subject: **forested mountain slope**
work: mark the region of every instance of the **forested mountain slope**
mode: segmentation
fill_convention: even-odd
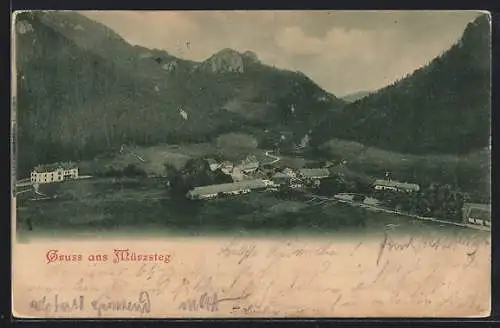
[[[165,51],[132,46],[110,29],[77,13],[65,12],[28,12],[16,15],[17,111],[18,115],[19,169],[23,175],[36,164],[70,159],[77,160],[119,148],[122,143],[152,145],[162,142],[204,141],[224,132],[246,129],[251,133],[266,130],[297,132],[297,138],[302,137],[303,130],[323,119],[330,109],[340,108],[344,102],[325,91],[301,73],[274,68],[261,63],[256,54],[249,52],[241,53],[225,48],[202,62],[186,61],[171,55]]]
[[[318,145],[333,138],[353,140],[364,144],[398,152],[418,154],[441,153],[466,153],[489,145],[490,131],[490,70],[491,66],[490,55],[491,46],[490,39],[490,23],[487,15],[482,15],[467,26],[460,40],[447,51],[424,67],[418,69],[408,76],[372,94],[344,107],[342,111],[336,112],[314,129],[312,143]]]

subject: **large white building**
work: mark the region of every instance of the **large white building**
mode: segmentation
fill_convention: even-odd
[[[78,178],[78,168],[75,164],[71,163],[55,163],[57,164],[44,165],[40,165],[34,168],[34,169],[31,173],[31,182],[40,184],[47,183],[61,182],[65,180],[74,179]]]

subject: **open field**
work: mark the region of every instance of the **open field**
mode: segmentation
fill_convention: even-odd
[[[333,139],[323,145],[322,149],[326,152],[331,159],[345,160],[349,169],[360,172],[373,177],[384,177],[385,172],[390,172],[393,179],[424,184],[435,182],[444,184],[445,183],[460,186],[460,188],[470,193],[477,194],[481,197],[487,197],[491,188],[490,174],[491,170],[491,152],[485,149],[464,155],[427,155],[423,156],[399,153],[372,147],[367,147],[357,142]]]
[[[399,232],[426,233],[432,232],[457,233],[466,233],[466,229],[415,220],[402,216],[371,212],[349,206],[326,202],[322,204],[306,204],[300,195],[284,198],[283,194],[270,192],[252,193],[247,195],[196,202],[172,198],[161,181],[154,179],[89,179],[45,186],[42,191],[50,196],[57,195],[57,199],[41,201],[29,201],[30,195],[23,194],[18,200],[17,219],[18,232],[22,234],[56,234],[65,232],[76,235],[94,233],[116,233],[123,232],[140,234],[149,232],[169,234],[203,235],[208,234],[280,234],[295,233],[306,234],[341,233],[380,233],[391,227]]]
[[[98,157],[93,160],[79,163],[81,172],[92,175],[107,168],[112,167],[116,169],[122,169],[128,165],[133,164],[142,169],[147,173],[153,175],[160,175],[164,174],[164,164],[168,163],[178,168],[182,167],[190,158],[201,157],[218,157],[236,162],[244,159],[249,155],[255,155],[259,161],[264,162],[269,161],[269,158],[265,156],[265,150],[256,148],[257,144],[254,138],[246,134],[230,133],[217,137],[214,142],[181,144],[176,145],[168,144],[162,144],[155,146],[148,147],[138,146],[125,146],[121,154],[119,151]]]
[[[425,165],[432,168],[442,166],[452,167],[453,166],[466,165],[475,166],[484,170],[489,169],[490,163],[489,159],[491,155],[488,150],[477,151],[466,155],[422,155],[404,154],[373,147],[368,147],[358,142],[336,139],[332,139],[323,146],[333,157],[337,156],[353,164],[357,164],[362,165],[369,162],[375,169],[381,166],[392,168],[409,169],[417,163]]]

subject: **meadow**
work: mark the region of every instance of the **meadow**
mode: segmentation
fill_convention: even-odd
[[[31,193],[24,193],[18,198],[17,213],[17,230],[20,235],[48,235],[68,234],[75,236],[86,235],[126,234],[203,235],[220,234],[224,235],[295,234],[347,234],[351,233],[366,234],[379,234],[392,226],[402,233],[410,232],[427,234],[431,232],[462,233],[464,229],[459,227],[443,226],[433,223],[418,221],[406,217],[365,211],[363,209],[331,203],[316,204],[305,202],[303,195],[285,195],[281,193],[257,192],[241,196],[222,198],[209,201],[191,201],[172,197],[161,180],[152,178],[138,179],[125,179],[99,178],[42,186],[41,191],[52,196],[57,195],[57,199],[49,200],[30,201]]]
[[[320,154],[307,153],[304,157],[291,153],[287,153],[285,148],[279,155],[281,160],[276,165],[284,167],[291,167],[297,169],[308,166],[322,166],[314,163],[321,159],[325,162],[337,163],[344,162],[342,170],[371,181],[378,178],[384,178],[386,172],[390,172],[392,179],[402,181],[417,183],[424,186],[431,183],[448,184],[455,186],[468,193],[479,202],[489,202],[491,185],[491,152],[487,149],[480,150],[464,155],[446,155],[440,154],[418,155],[400,153],[367,146],[357,142],[333,139],[322,145]],[[161,144],[149,147],[134,145],[125,146],[122,152],[117,151],[99,156],[92,160],[79,162],[80,170],[85,174],[96,175],[111,168],[122,169],[131,164],[144,171],[151,176],[165,176],[164,164],[168,164],[180,169],[190,159],[200,157],[210,157],[222,160],[228,160],[236,163],[253,154],[262,163],[269,162],[269,158],[265,156],[266,149],[259,148],[256,138],[248,134],[242,133],[227,133],[219,136],[211,142],[179,144]]]
[[[489,202],[491,186],[491,151],[487,149],[478,150],[464,155],[448,155],[440,154],[418,155],[407,154],[384,150],[379,148],[369,147],[357,142],[333,139],[322,145],[322,156],[332,159],[345,160],[349,169],[375,178],[384,178],[386,172],[390,172],[392,179],[402,181],[417,183],[421,185],[427,185],[431,183],[448,184],[455,186],[468,193],[479,202]]]
[[[149,175],[161,176],[165,174],[164,164],[172,165],[177,168],[181,168],[190,158],[205,157],[209,157],[238,162],[244,159],[249,155],[255,155],[260,162],[270,161],[265,155],[265,150],[257,148],[257,141],[252,136],[241,133],[229,133],[218,136],[211,142],[200,143],[172,144],[161,144],[149,147],[134,145],[125,146],[122,152],[117,151],[99,156],[89,161],[83,161],[79,163],[80,170],[86,174],[94,175],[111,167],[118,169],[122,169],[131,164],[143,170]]]

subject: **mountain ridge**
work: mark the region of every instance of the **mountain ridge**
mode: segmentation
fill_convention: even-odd
[[[343,100],[348,103],[356,102],[357,101],[377,91],[356,91],[358,92],[351,93],[340,98]]]
[[[208,72],[195,66],[207,64],[207,60],[200,62],[189,61],[173,56],[166,51],[131,45],[109,28],[76,13],[54,12],[33,12],[16,15],[16,49],[18,101],[17,105],[20,149],[19,160],[20,172],[26,172],[36,164],[69,159],[79,160],[109,151],[125,143],[152,145],[162,142],[192,142],[205,141],[222,133],[241,130],[261,136],[264,130],[276,131],[274,138],[278,138],[278,131],[284,130],[301,138],[301,131],[315,122],[330,109],[343,106],[343,101],[324,90],[303,74],[274,68],[261,63],[255,53],[230,51],[232,55],[242,56],[245,72],[224,69],[228,63],[222,62],[221,71]]]
[[[349,104],[327,118],[313,130],[312,140],[314,145],[318,146],[332,138],[337,138],[356,141],[367,145],[404,153],[424,154],[439,153],[465,153],[488,146],[490,133],[489,129],[491,104],[490,95],[491,44],[490,39],[491,28],[487,14],[483,15],[467,25],[461,38],[449,49],[426,65],[403,78],[361,99]]]

